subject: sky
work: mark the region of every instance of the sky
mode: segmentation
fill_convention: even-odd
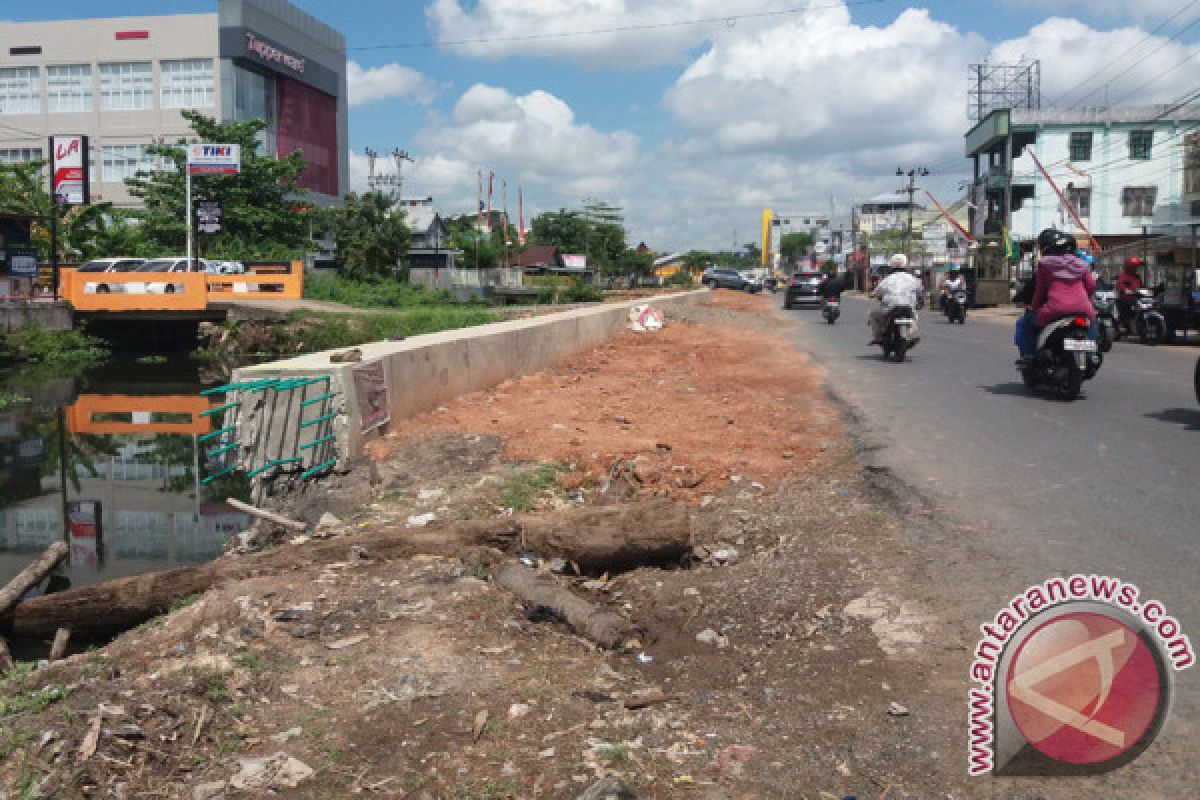
[[[963,155],[969,63],[1041,60],[1044,105],[1067,106],[1170,102],[1200,88],[1200,0],[931,0],[918,4],[881,0],[408,0],[399,2],[292,0],[295,4],[345,34],[349,53],[351,188],[365,189],[365,147],[385,153],[401,147],[415,160],[404,171],[405,197],[432,196],[444,214],[475,208],[478,170],[495,172],[494,208],[501,207],[500,188],[507,181],[509,211],[515,221],[517,186],[524,192],[526,223],[536,213],[598,200],[623,208],[630,239],[658,250],[725,249],[757,240],[762,209],[845,213],[851,204],[901,187],[896,168],[927,167],[931,174],[920,183],[944,201],[958,197],[971,165]],[[109,0],[100,6],[64,0],[23,3],[0,0],[0,18],[17,21],[163,13],[158,0]],[[171,0],[173,13],[211,12],[212,0]]]

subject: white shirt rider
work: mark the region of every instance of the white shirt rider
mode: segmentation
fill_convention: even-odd
[[[873,295],[885,308],[893,308],[899,306],[906,306],[915,307],[923,287],[920,281],[909,272],[900,269],[890,273],[875,288]]]

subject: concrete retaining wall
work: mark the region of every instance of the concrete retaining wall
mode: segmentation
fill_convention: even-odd
[[[647,302],[664,309],[696,303],[709,295],[708,290],[696,290],[646,299],[598,305],[541,316],[419,336],[397,342],[378,342],[361,345],[362,362],[343,364],[329,362],[331,355],[342,351],[329,351],[238,369],[232,379],[236,382],[279,376],[293,377],[331,375],[335,390],[341,393],[337,407],[342,412],[335,427],[339,458],[360,453],[364,438],[352,371],[361,364],[381,361],[388,389],[388,406],[392,419],[405,418],[432,409],[460,395],[494,386],[511,378],[545,369],[568,357],[597,346],[626,329],[630,307]],[[256,427],[259,421],[244,418],[238,426]],[[272,403],[270,413],[277,416],[284,410]]]
[[[63,331],[72,329],[72,317],[70,308],[65,303],[32,301],[9,304],[0,306],[0,330],[7,333],[35,324],[47,330]]]

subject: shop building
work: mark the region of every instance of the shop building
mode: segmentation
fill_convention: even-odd
[[[348,189],[346,50],[344,36],[285,0],[217,0],[213,13],[53,21],[7,24],[0,52],[0,161],[45,160],[50,134],[83,134],[89,136],[91,199],[121,206],[136,206],[123,181],[136,172],[163,167],[144,148],[158,141],[173,142],[191,134],[182,112],[191,108],[225,122],[262,118],[269,123],[259,142],[264,151],[279,157],[301,149],[308,166],[300,182],[317,204],[335,203]]]

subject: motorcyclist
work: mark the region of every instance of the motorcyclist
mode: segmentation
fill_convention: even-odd
[[[1058,319],[1071,316],[1085,316],[1089,321],[1092,338],[1096,336],[1095,311],[1091,298],[1096,286],[1089,265],[1076,255],[1075,238],[1067,233],[1053,229],[1046,229],[1037,237],[1041,257],[1037,266],[1034,293],[1030,306],[1037,313],[1033,324],[1025,324],[1022,356],[1029,357],[1036,353],[1037,339],[1041,329]]]
[[[955,291],[966,291],[966,283],[959,267],[952,266],[941,286],[940,307],[944,311],[950,298]]]
[[[1129,320],[1132,316],[1135,302],[1139,291],[1143,286],[1143,282],[1138,270],[1145,264],[1141,258],[1133,256],[1126,259],[1124,263],[1124,269],[1117,279],[1117,306],[1120,317],[1125,320]]]
[[[895,254],[889,259],[887,276],[881,280],[871,293],[880,303],[869,311],[869,323],[872,333],[872,344],[880,344],[889,315],[893,308],[907,306],[915,309],[923,288],[921,282],[906,270],[908,263],[907,255]]]
[[[823,277],[818,287],[818,293],[822,300],[823,305],[825,300],[830,298],[840,300],[841,295],[845,289],[844,282],[836,271],[830,270]]]

